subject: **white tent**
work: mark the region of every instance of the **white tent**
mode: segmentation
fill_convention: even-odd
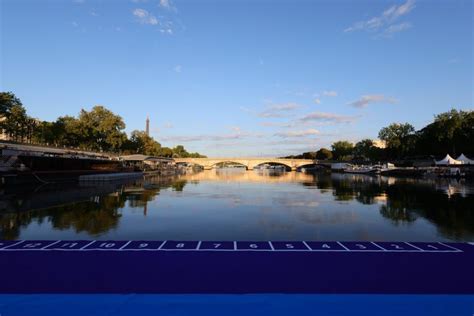
[[[457,159],[457,160],[462,162],[464,164],[474,164],[474,160],[470,159],[463,154],[461,154]]]
[[[455,165],[462,164],[464,163],[460,161],[453,158],[448,154],[447,154],[445,158],[441,160],[437,161],[436,160],[436,165]]]

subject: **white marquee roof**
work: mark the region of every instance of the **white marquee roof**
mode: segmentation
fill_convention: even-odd
[[[448,165],[463,164],[463,162],[455,159],[453,158],[448,154],[447,154],[444,159],[437,161],[436,160],[436,165]]]
[[[459,161],[463,162],[465,164],[474,164],[474,160],[470,159],[463,154],[462,154],[456,159]]]

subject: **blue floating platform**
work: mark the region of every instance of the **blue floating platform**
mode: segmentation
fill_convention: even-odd
[[[0,271],[3,271],[0,284],[0,293],[33,294],[61,293],[66,294],[127,294],[132,293],[165,294],[394,294],[474,294],[474,245],[469,243],[371,242],[353,242],[239,241],[83,241],[58,240],[54,241],[33,240],[29,241],[0,241]]]

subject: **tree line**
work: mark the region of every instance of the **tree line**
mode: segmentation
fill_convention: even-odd
[[[382,141],[384,146],[381,146],[371,139],[364,139],[356,143],[345,140],[337,141],[332,144],[331,149],[322,148],[314,152],[307,152],[297,156],[289,156],[293,158],[299,158],[325,160],[356,161],[371,161],[408,160],[440,158],[447,154],[456,157],[462,153],[470,157],[474,157],[474,111],[470,110],[465,111],[453,109],[447,112],[435,115],[433,122],[417,131],[410,123],[393,123],[379,131],[378,138]]]
[[[38,120],[28,116],[27,112],[20,99],[11,92],[0,92],[0,128],[9,140],[17,142],[62,147],[70,147],[83,150],[98,151],[123,154],[140,154],[165,157],[196,158],[205,157],[198,153],[189,153],[181,144],[173,148],[164,147],[152,137],[148,135],[144,131],[134,130],[128,138],[124,130],[126,126],[122,118],[103,106],[95,106],[89,111],[82,109],[77,117],[71,116],[62,116],[51,122]]]

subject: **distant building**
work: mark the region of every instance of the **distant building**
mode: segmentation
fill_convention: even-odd
[[[382,140],[378,139],[374,139],[376,140],[373,140],[373,146],[378,148],[382,148],[382,149],[386,148],[386,142]]]
[[[146,130],[146,135],[149,136],[149,121],[150,123],[149,118],[147,115],[146,124],[146,128],[145,132]]]
[[[10,138],[8,134],[6,133],[5,132],[1,127],[0,130],[0,140],[6,141],[10,140]],[[6,120],[6,117],[2,116],[0,118],[0,123]]]

